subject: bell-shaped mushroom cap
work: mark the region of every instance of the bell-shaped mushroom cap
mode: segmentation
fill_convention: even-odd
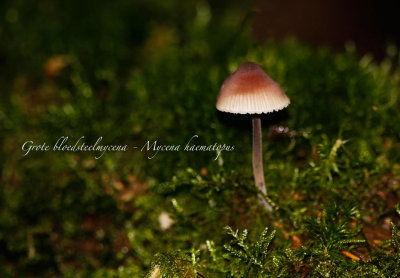
[[[216,108],[221,111],[226,112],[242,114],[256,114],[267,113],[280,110],[286,107],[290,104],[290,101],[278,83],[271,79],[263,70],[259,65],[251,62],[245,62],[232,74],[225,80],[218,94]]]

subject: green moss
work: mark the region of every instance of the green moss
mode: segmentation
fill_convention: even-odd
[[[391,242],[380,241],[373,246],[366,227],[380,228],[385,217],[396,220],[394,205],[399,201],[400,150],[399,77],[398,65],[392,65],[390,56],[378,65],[366,56],[360,60],[353,51],[335,53],[323,48],[314,49],[293,39],[260,43],[246,36],[250,17],[240,24],[237,6],[224,13],[218,5],[199,2],[196,9],[173,1],[169,4],[140,2],[140,9],[134,9],[125,0],[116,5],[94,7],[93,15],[68,25],[65,8],[76,16],[79,11],[88,15],[92,8],[77,3],[46,5],[30,15],[33,4],[25,6],[18,2],[6,1],[1,4],[12,16],[15,10],[19,16],[16,22],[5,21],[0,33],[6,43],[0,46],[0,57],[6,57],[0,66],[0,83],[5,91],[0,106],[0,159],[2,188],[0,192],[0,276],[77,277],[142,277],[159,267],[163,277],[331,277],[395,277],[399,275],[398,224],[393,224]],[[263,153],[268,196],[275,209],[271,214],[258,206],[251,168],[251,122],[249,118],[217,112],[215,108],[216,95],[224,79],[245,60],[257,61],[284,88],[292,103],[285,111],[263,116]],[[97,160],[89,153],[36,152],[22,157],[21,144],[28,140],[53,144],[61,135],[75,139],[84,136],[90,143],[102,135],[105,143],[128,144],[140,148],[126,153],[107,153]],[[222,152],[218,160],[213,152],[160,152],[152,159],[139,149],[149,140],[166,145],[185,144],[196,133],[196,144],[211,145],[217,142],[236,146],[233,152]],[[41,71],[47,59],[60,54],[68,56],[68,63],[52,77],[44,77]],[[166,211],[174,221],[170,228],[161,230],[158,217]],[[364,258],[355,261],[342,251]],[[182,9],[183,18],[174,16],[177,8]],[[129,30],[140,37],[131,40]],[[49,15],[48,23],[43,23],[43,15]],[[104,32],[92,32],[99,25]],[[277,132],[276,125],[283,127],[284,132]]]

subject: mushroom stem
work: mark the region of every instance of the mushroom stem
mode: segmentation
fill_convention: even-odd
[[[256,186],[262,193],[266,195],[266,187],[265,185],[264,174],[262,156],[262,139],[261,124],[261,120],[260,115],[257,114],[252,117],[253,135],[253,172]],[[259,191],[258,197],[260,204],[264,207],[269,211],[272,211],[272,207],[265,199],[263,195]]]

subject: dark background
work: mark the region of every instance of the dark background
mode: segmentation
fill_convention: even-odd
[[[324,1],[314,0],[295,1],[285,0],[273,0],[269,1],[258,1],[255,6],[257,7],[257,14],[253,26],[253,34],[260,39],[277,38],[283,38],[287,36],[294,36],[314,45],[321,45],[328,46],[336,50],[343,50],[346,42],[354,42],[360,55],[371,53],[376,59],[381,59],[385,56],[387,45],[392,44],[399,45],[400,39],[400,26],[398,5],[398,1],[385,0],[381,1],[373,0],[353,0],[349,1],[343,0],[328,0]]]

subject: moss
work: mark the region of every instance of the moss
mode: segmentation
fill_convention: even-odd
[[[6,42],[0,48],[0,83],[5,92],[0,105],[1,156],[0,227],[0,276],[79,277],[141,277],[158,267],[163,277],[325,277],[395,277],[399,276],[398,221],[394,207],[399,201],[400,150],[399,73],[398,66],[390,63],[391,57],[379,64],[366,57],[359,59],[353,51],[336,53],[324,48],[312,48],[295,40],[260,42],[248,37],[249,22],[236,20],[239,6],[224,12],[217,6],[202,2],[195,8],[173,1],[169,4],[141,3],[143,13],[123,1],[116,6],[83,7],[81,12],[94,9],[93,15],[64,29],[65,37],[55,35],[68,21],[62,4],[44,5],[41,12],[29,13],[33,6],[6,1],[2,4],[8,12],[18,11],[18,22],[5,22],[0,32]],[[216,95],[223,80],[245,60],[259,62],[272,78],[281,83],[292,103],[285,111],[263,116],[264,134],[263,155],[269,198],[275,209],[271,214],[258,207],[251,169],[251,125],[250,118],[216,112]],[[97,159],[90,153],[33,152],[22,157],[21,146],[27,140],[54,144],[60,136],[69,136],[73,141],[83,136],[91,143],[101,136],[106,144],[126,144],[139,147],[129,152],[110,152]],[[219,159],[214,152],[160,152],[152,159],[139,149],[149,140],[165,145],[183,145],[196,133],[198,145],[212,145],[216,142],[235,146],[234,151],[221,153]],[[159,224],[159,214],[167,212],[174,222],[170,228],[162,229]],[[49,75],[41,69],[53,61],[65,61]],[[172,11],[179,6],[189,16],[177,19]],[[81,6],[70,2],[68,8],[75,17]],[[140,37],[130,40],[129,27]],[[47,24],[43,24],[43,13],[51,15]],[[98,26],[104,28],[104,32],[89,32]],[[31,19],[28,31],[22,28]],[[88,26],[81,31],[80,24]]]

